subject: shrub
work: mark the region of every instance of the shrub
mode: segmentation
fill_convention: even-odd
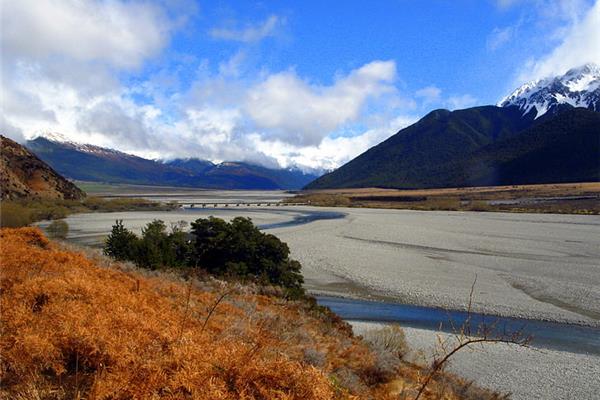
[[[29,224],[33,221],[32,215],[32,211],[26,207],[18,203],[6,201],[2,201],[0,205],[0,226],[5,227],[21,227],[25,226]]]
[[[68,236],[69,227],[67,223],[63,220],[55,220],[48,225],[46,229],[49,237],[59,239],[64,239]]]
[[[405,338],[404,332],[399,325],[394,324],[378,329],[373,329],[368,331],[363,334],[363,339],[372,351],[375,356],[375,361],[372,367],[365,372],[366,379],[373,384],[386,381],[396,374],[400,365],[401,360],[408,351],[408,347]]]
[[[303,281],[300,262],[289,259],[289,247],[273,235],[262,233],[249,218],[238,217],[229,223],[219,218],[211,217],[207,219],[199,219],[192,223],[191,235],[184,232],[182,224],[174,224],[169,234],[163,221],[156,220],[146,225],[140,238],[123,226],[122,221],[117,220],[105,244],[104,253],[118,260],[128,260],[143,268],[156,269],[162,267],[183,267],[194,268],[199,267],[214,275],[255,281],[267,285],[274,285],[284,287],[288,298],[300,298],[304,296]]]
[[[145,226],[142,232],[142,238],[138,241],[137,248],[137,257],[135,261],[138,265],[146,268],[155,269],[166,266],[175,267],[181,267],[188,264],[191,246],[189,245],[186,233],[181,230],[177,227],[173,227],[171,233],[167,233],[166,225],[160,220],[155,220]]]
[[[395,324],[391,324],[379,329],[368,330],[362,335],[364,340],[369,343],[370,347],[375,349],[384,350],[392,354],[401,359],[408,353],[408,346],[406,341],[404,332],[400,326]]]

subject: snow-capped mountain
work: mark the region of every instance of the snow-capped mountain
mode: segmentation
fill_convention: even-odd
[[[518,106],[526,114],[532,111],[536,113],[535,119],[549,112],[553,112],[559,105],[566,104],[576,107],[583,107],[600,112],[600,66],[596,64],[587,64],[580,67],[572,69],[563,75],[530,82],[523,85],[498,103],[499,107]]]
[[[61,133],[48,131],[39,131],[31,138],[30,142],[34,141],[39,138],[42,138],[55,143],[59,144],[64,147],[81,152],[100,155],[126,156],[131,157],[136,157],[134,156],[117,150],[73,141]]]
[[[51,142],[58,144],[64,148],[68,148],[77,151],[85,153],[94,154],[101,156],[135,157],[134,155],[122,152],[122,151],[112,149],[91,144],[76,142],[59,132],[45,131],[37,131],[28,142],[33,142],[40,138],[45,139]]]
[[[227,162],[216,165],[209,161],[198,159],[179,159],[167,161],[147,159],[108,148],[73,142],[61,134],[45,132],[36,133],[35,139],[27,141],[26,147],[61,174],[72,179],[86,181],[191,187],[218,189],[256,189],[260,190],[289,189],[299,189],[318,176],[311,174],[306,174],[299,170],[273,169],[240,162]]]

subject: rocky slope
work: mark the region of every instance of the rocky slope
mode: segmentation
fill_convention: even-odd
[[[26,148],[10,139],[0,135],[1,148],[0,167],[1,198],[5,200],[23,198],[36,198],[69,199],[73,200],[83,198],[86,194],[72,183],[60,175]]]

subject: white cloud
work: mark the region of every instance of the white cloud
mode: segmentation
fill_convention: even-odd
[[[96,1],[86,0],[74,1],[30,0],[2,1],[1,23],[2,27],[1,43],[2,49],[1,65],[0,102],[4,124],[18,128],[27,137],[38,131],[48,129],[60,131],[72,136],[83,136],[76,125],[79,117],[97,104],[113,98],[118,98],[126,91],[117,80],[116,71],[138,67],[148,58],[158,53],[168,41],[171,23],[162,9],[145,2],[133,1]]]
[[[25,136],[23,134],[22,130],[15,126],[14,126],[7,121],[3,115],[0,115],[0,133],[8,137],[17,142],[22,143],[26,140]]]
[[[434,103],[439,102],[441,98],[441,89],[435,86],[427,86],[427,87],[420,89],[415,92],[415,96],[419,98],[423,99],[423,103],[426,105]]]
[[[447,97],[442,95],[442,90],[435,85],[431,85],[415,91],[415,97],[422,99],[422,106],[428,110],[433,106],[442,107],[446,107],[451,110],[468,108],[477,105],[477,99],[469,94],[447,96]]]
[[[462,95],[452,96],[448,98],[446,103],[450,110],[462,109],[474,106],[477,104],[477,99],[469,94]]]
[[[39,60],[59,54],[70,59],[81,61],[101,61],[119,67],[131,68],[139,66],[143,60],[156,54],[165,44],[168,38],[170,23],[159,8],[144,2],[97,1],[89,0],[20,0],[16,1],[2,0],[2,57],[27,58]]]
[[[253,137],[256,148],[262,152],[274,158],[282,166],[298,165],[308,170],[314,170],[318,171],[334,169],[347,162],[396,133],[417,120],[416,116],[402,115],[390,120],[384,125],[369,129],[361,133],[350,136],[326,137],[316,146],[298,146],[278,141],[267,141],[258,135]]]
[[[248,43],[257,42],[267,37],[274,35],[277,29],[285,23],[285,19],[276,15],[271,15],[262,23],[254,25],[249,25],[243,28],[214,28],[209,31],[209,34],[213,37],[217,39],[236,41]]]
[[[262,82],[250,89],[244,108],[257,127],[269,130],[276,138],[285,142],[303,145],[316,145],[329,133],[343,124],[357,120],[367,99],[395,91],[392,83],[396,75],[396,67],[394,61],[374,61],[350,72],[347,76],[340,78],[331,86],[312,85],[298,77],[295,72],[289,71],[270,75]]]
[[[518,78],[522,81],[536,79],[559,74],[565,73],[568,69],[592,62],[600,64],[600,0],[590,8],[587,14],[580,19],[575,18],[573,22],[566,28],[561,31],[563,38],[558,46],[553,49],[550,53],[538,59],[530,60]]]
[[[517,28],[516,26],[510,26],[503,28],[495,28],[492,32],[488,37],[486,43],[488,50],[494,51],[499,48],[506,44],[514,38]]]
[[[159,8],[142,1],[69,1],[2,2],[2,65],[0,130],[4,133],[21,141],[43,131],[59,132],[71,140],[113,148],[151,158],[200,157],[215,161],[234,160],[248,161],[270,166],[298,166],[305,169],[334,168],[396,132],[412,117],[388,118],[415,108],[413,100],[401,98],[395,87],[396,66],[394,61],[373,61],[346,73],[336,75],[331,84],[317,84],[297,74],[293,69],[277,72],[261,71],[254,75],[248,74],[246,53],[242,50],[219,64],[187,59],[180,62],[198,64],[197,76],[189,86],[178,75],[180,71],[175,63],[130,85],[118,80],[122,72],[134,77],[138,67],[159,53],[169,40],[169,27],[176,24]],[[270,18],[262,25],[237,31],[239,41],[254,41],[274,33],[281,20]],[[133,99],[144,97],[144,104]],[[209,66],[217,68],[213,75]]]

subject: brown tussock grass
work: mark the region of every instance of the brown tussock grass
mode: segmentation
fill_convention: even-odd
[[[146,275],[129,267],[103,263],[49,241],[35,228],[6,229],[1,230],[0,398],[31,399],[311,399],[375,399],[410,398],[423,374],[420,367],[404,363],[385,369],[378,364],[378,355],[359,338],[353,336],[347,325],[332,315],[319,311],[305,302],[291,302],[258,294],[259,290],[253,287],[215,281],[184,280],[173,274]],[[431,384],[427,398],[459,399],[456,378],[452,386],[439,380]],[[215,308],[216,301],[223,293],[227,294]],[[206,319],[212,307],[215,311]]]
[[[512,212],[578,214],[600,214],[600,182],[585,182],[581,183],[566,183],[476,187],[428,189],[400,189],[366,188],[328,189],[303,191],[294,197],[284,200],[292,203],[299,202],[319,206],[365,207],[370,208],[425,210]],[[507,204],[492,204],[496,200],[515,200],[528,198],[547,198],[542,202]]]

